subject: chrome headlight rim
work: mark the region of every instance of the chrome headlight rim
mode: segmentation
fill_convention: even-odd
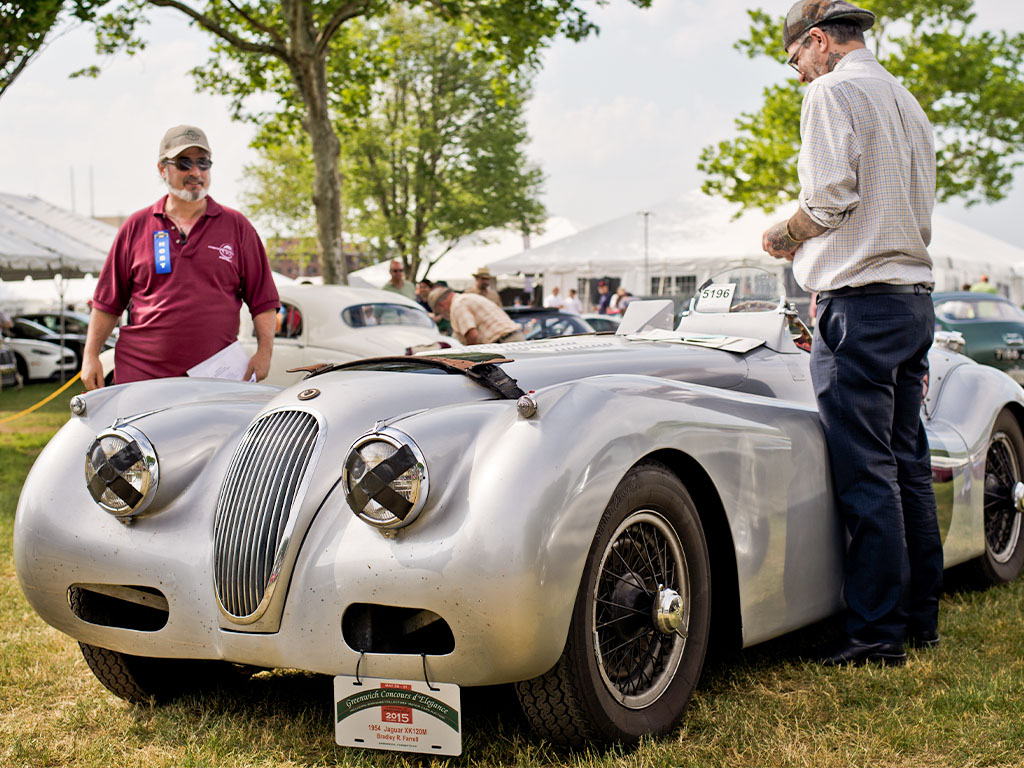
[[[111,427],[98,433],[86,452],[86,484],[92,498],[99,507],[119,520],[125,520],[139,515],[146,511],[151,504],[157,492],[160,477],[158,456],[152,443],[142,431],[132,425],[123,425],[115,427]],[[127,445],[118,454],[134,445],[137,457],[130,467],[141,461],[148,476],[142,493],[133,487],[134,492],[140,497],[133,506],[129,500],[120,497],[126,506],[122,507],[113,506],[102,501],[102,491],[98,498],[96,491],[91,485],[95,477],[99,474],[92,460],[95,451],[104,438],[118,438],[125,441]],[[116,496],[118,491],[111,489],[115,477],[108,472],[110,483],[103,479],[105,490],[111,490]],[[119,470],[109,464],[117,478],[123,479]]]
[[[348,506],[359,519],[373,527],[384,530],[393,530],[405,527],[415,521],[425,505],[429,492],[429,479],[424,455],[413,439],[402,431],[389,427],[382,427],[363,434],[354,441],[346,454],[342,475],[342,486]],[[365,505],[360,505],[358,499],[354,497],[353,483],[363,478],[355,478],[353,472],[357,456],[361,462],[360,450],[375,442],[383,442],[395,448],[395,457],[408,448],[409,453],[406,457],[406,461],[411,462],[407,469],[397,475],[396,479],[410,470],[415,470],[418,475],[418,494],[403,517],[382,504],[381,507],[391,513],[387,519],[380,519],[364,513]]]

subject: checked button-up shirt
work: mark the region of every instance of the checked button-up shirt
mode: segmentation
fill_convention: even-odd
[[[927,248],[931,238],[931,219],[935,193],[935,154],[932,126],[912,94],[879,64],[869,49],[857,49],[846,54],[833,71],[812,81],[806,89],[801,116],[802,143],[798,166],[801,185],[800,206],[812,219],[829,230],[803,243],[794,260],[794,276],[806,290],[819,291],[876,283],[912,284],[933,283],[932,264]]]

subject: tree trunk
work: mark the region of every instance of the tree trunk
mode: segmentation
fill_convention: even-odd
[[[347,265],[342,248],[341,179],[339,169],[340,143],[334,131],[329,111],[326,62],[326,54],[316,54],[314,24],[304,2],[282,3],[290,29],[291,47],[286,61],[305,107],[303,122],[311,141],[314,166],[314,184],[313,195],[322,260],[321,268],[325,284],[348,284]]]

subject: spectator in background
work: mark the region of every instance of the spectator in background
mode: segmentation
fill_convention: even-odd
[[[132,214],[119,229],[97,281],[83,354],[81,378],[86,390],[98,389],[105,384],[99,353],[125,308],[131,305],[131,323],[121,329],[115,349],[115,383],[179,376],[237,341],[241,306],[244,300],[252,315],[258,347],[242,378],[263,380],[269,372],[279,299],[263,244],[250,222],[239,212],[219,205],[208,195],[212,154],[205,132],[194,126],[183,125],[170,128],[159,144],[157,169],[169,193],[151,206]]]
[[[467,294],[474,294],[483,296],[493,302],[496,306],[501,307],[502,303],[500,296],[496,290],[489,285],[492,277],[488,267],[481,267],[473,276],[475,279],[475,285],[464,292]]]
[[[416,292],[414,286],[405,280],[404,269],[401,261],[397,259],[391,261],[389,269],[390,275],[389,281],[382,286],[382,290],[392,291],[413,300],[416,300]]]
[[[571,312],[577,314],[582,314],[583,310],[582,304],[578,298],[576,289],[570,288],[563,307],[563,311]]]
[[[968,288],[972,292],[976,292],[992,294],[998,294],[998,290],[997,287],[989,282],[989,278],[987,274],[982,274],[978,282],[973,284]]]
[[[416,286],[416,300],[425,310],[431,318],[437,325],[439,332],[450,337],[452,332],[450,321],[432,311],[428,300],[430,292],[434,287],[439,286],[447,287],[443,280],[434,283],[427,279],[421,279]]]
[[[598,314],[608,314],[610,302],[612,297],[610,293],[608,283],[604,281],[599,281],[597,290],[599,298],[595,310]]]
[[[430,290],[435,286],[430,280],[422,279],[416,285],[415,292],[416,302],[430,314],[430,308],[427,300]]]
[[[554,286],[550,294],[544,299],[544,308],[551,308],[562,309],[564,305],[564,301],[560,294],[560,290],[558,286]]]
[[[429,304],[434,312],[450,321],[455,337],[467,345],[524,341],[525,337],[518,323],[511,319],[503,309],[495,306],[492,302],[477,294],[459,294],[446,287],[435,285],[429,296]]]
[[[626,310],[628,304],[635,300],[631,293],[621,286],[617,290],[615,295],[613,296],[609,305],[609,314],[623,314]]]

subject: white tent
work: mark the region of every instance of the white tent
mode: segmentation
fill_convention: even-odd
[[[416,279],[444,280],[450,287],[460,290],[470,287],[474,281],[471,275],[482,267],[501,259],[524,250],[524,239],[521,233],[504,229],[490,229],[465,237],[434,264],[425,276],[421,270]],[[543,233],[531,235],[530,246],[537,247],[566,237],[576,232],[576,228],[565,218],[549,218],[545,223]],[[351,273],[350,278],[360,279],[378,289],[389,280],[389,259],[368,267]],[[508,278],[501,272],[495,272],[498,277],[498,291],[507,286]],[[439,249],[435,248],[427,253],[427,259],[432,259]],[[516,278],[517,285],[522,285],[522,278]]]
[[[695,191],[655,206],[646,212],[634,212],[590,228],[556,242],[489,263],[492,272],[540,275],[547,293],[557,284],[563,292],[576,287],[585,298],[591,279],[603,277],[619,278],[626,289],[637,295],[685,293],[710,276],[730,266],[761,266],[782,274],[789,264],[773,259],[760,249],[763,231],[792,214],[795,203],[768,215],[759,210],[747,211],[737,218],[738,206]],[[968,282],[975,282],[983,272],[1017,303],[1024,303],[1024,278],[1015,271],[1017,265],[1024,267],[1024,250],[941,216],[933,216],[933,238],[929,249],[934,262],[937,290],[953,290]]]
[[[23,276],[30,273],[39,276],[62,273],[68,276],[73,274],[98,273],[116,234],[116,228],[92,218],[65,210],[37,198],[0,193],[0,277]]]

